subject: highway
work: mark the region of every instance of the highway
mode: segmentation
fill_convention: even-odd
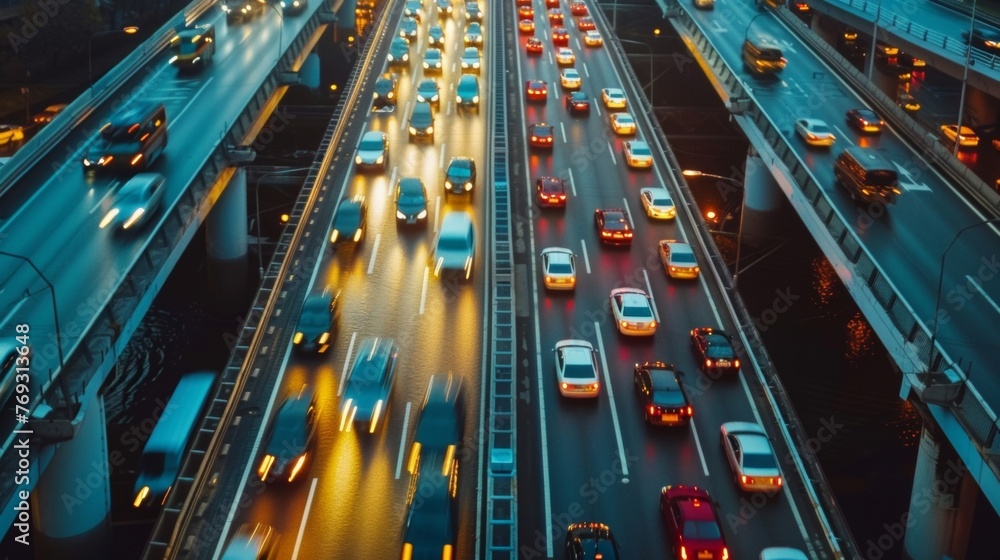
[[[350,129],[344,141],[356,146],[363,130],[385,131],[389,139],[389,157],[386,171],[341,170],[343,181],[332,191],[345,199],[361,193],[368,199],[367,231],[359,246],[326,251],[315,272],[314,291],[329,286],[342,292],[343,302],[339,331],[329,354],[318,357],[300,355],[289,347],[269,413],[304,384],[315,386],[320,412],[315,456],[303,480],[286,485],[271,483],[263,493],[249,485],[243,489],[256,497],[246,508],[231,504],[232,529],[244,522],[268,522],[280,535],[278,558],[355,558],[398,558],[401,550],[410,478],[406,465],[415,426],[431,375],[451,372],[462,379],[466,402],[459,482],[460,524],[456,558],[473,558],[476,535],[481,378],[484,367],[486,281],[490,272],[485,250],[488,243],[488,181],[487,111],[455,113],[454,90],[459,78],[464,16],[459,8],[454,17],[439,20],[445,32],[444,69],[438,80],[443,98],[436,116],[434,142],[410,143],[406,126],[415,98],[415,85],[424,76],[420,55],[426,48],[427,27],[437,21],[436,9],[423,16],[418,40],[410,46],[411,64],[399,70],[398,103],[394,113],[372,112]],[[339,415],[344,377],[363,337],[392,337],[401,348],[387,424],[375,434],[339,431]],[[476,231],[476,264],[469,284],[434,278],[427,266],[442,214],[454,210],[471,212]],[[419,176],[428,191],[428,227],[397,227],[393,195],[397,179]],[[444,169],[453,156],[472,156],[478,164],[479,178],[472,197],[443,195]],[[260,457],[261,433],[254,444],[254,463],[225,476],[253,477]],[[489,63],[484,60],[480,91],[486,91]]]

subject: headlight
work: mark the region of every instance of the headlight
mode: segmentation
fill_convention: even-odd
[[[378,164],[382,164],[384,161],[384,155],[379,155],[379,157],[377,158],[375,163]]]
[[[427,133],[430,134],[434,132],[434,130],[433,126],[431,126],[427,128]]]
[[[452,187],[453,186],[451,181],[447,180],[445,182],[445,188],[447,189],[451,189]]]
[[[355,160],[355,161],[357,165],[361,165],[363,162],[362,158],[358,155]]]
[[[456,102],[458,103],[462,103],[462,97],[460,96],[456,96]]]
[[[398,210],[397,209],[396,215],[397,219],[406,219],[406,214]]]
[[[331,243],[336,243],[339,236],[339,231],[335,229],[334,229],[331,234],[331,235],[330,239]]]
[[[417,218],[419,219],[423,219],[427,217],[427,210],[425,209],[418,213]]]
[[[477,94],[476,96],[474,96],[472,100],[474,104],[475,103],[478,103],[480,98],[479,97]]]
[[[415,128],[411,126],[409,128],[409,133],[412,134],[416,134],[417,132]]]
[[[465,190],[467,191],[471,191],[473,187],[473,183],[471,182],[467,182],[464,186]]]

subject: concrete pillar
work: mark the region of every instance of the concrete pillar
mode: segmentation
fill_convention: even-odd
[[[246,170],[241,167],[236,172],[215,204],[206,221],[206,245],[208,256],[209,280],[210,290],[220,298],[216,301],[224,308],[238,305],[246,288],[248,243]]]
[[[54,456],[32,492],[33,511],[45,514],[33,516],[36,559],[69,558],[85,560],[111,558],[110,493],[105,411],[102,397],[98,393],[99,384],[92,383],[90,391],[81,398],[86,409],[75,438],[59,444]]]
[[[779,211],[785,200],[783,193],[769,170],[755,151],[751,148],[746,160],[744,172],[744,180],[745,198],[742,218],[743,222],[742,228],[743,240],[744,245],[753,244],[754,237],[769,236],[777,236],[782,232],[782,226]]]
[[[307,57],[303,64],[300,68],[298,73],[299,79],[299,83],[314,90],[320,86],[320,62],[319,55],[313,50]]]
[[[896,541],[905,530],[904,557],[913,560],[939,560],[944,557],[960,560],[965,560],[978,491],[975,481],[941,433],[936,429],[925,425],[920,439],[909,511],[903,515],[898,524],[887,524],[885,528],[889,539]],[[874,545],[886,551],[883,544],[869,541],[869,546]]]

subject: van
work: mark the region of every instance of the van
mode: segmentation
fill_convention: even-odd
[[[446,272],[464,274],[464,279],[469,280],[472,271],[475,245],[475,236],[471,216],[466,212],[447,212],[442,221],[440,231],[435,247],[433,259],[433,270],[436,278]]]
[[[758,34],[754,36],[748,36],[742,46],[742,56],[745,67],[754,74],[759,76],[779,72],[785,68],[787,62],[777,41],[766,35]]]
[[[871,149],[854,146],[847,148],[838,156],[834,166],[834,174],[837,182],[849,191],[852,199],[861,199],[865,201],[878,202],[886,205],[893,204],[900,193],[898,185],[898,175],[895,167],[880,154]]]
[[[171,40],[171,47],[176,49],[176,54],[170,59],[170,63],[182,70],[195,68],[202,69],[213,61],[215,50],[215,28],[211,23],[180,31]]]
[[[433,143],[434,137],[433,116],[430,104],[427,102],[415,102],[410,118],[409,129],[409,137],[411,141],[415,138],[428,139]]]

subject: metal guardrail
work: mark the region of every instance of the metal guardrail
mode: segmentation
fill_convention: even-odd
[[[492,244],[490,248],[493,276],[491,299],[493,313],[490,329],[491,350],[488,377],[490,386],[488,410],[488,468],[486,484],[486,560],[515,560],[518,556],[516,461],[516,407],[517,391],[515,375],[515,342],[513,268],[508,164],[507,132],[505,43],[512,43],[503,24],[504,0],[493,0],[490,9],[493,30],[489,53],[493,78],[492,130],[493,166]]]

